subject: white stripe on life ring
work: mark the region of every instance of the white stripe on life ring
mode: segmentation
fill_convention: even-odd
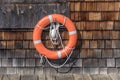
[[[61,59],[62,57],[61,52],[59,51],[57,51],[58,58]]]
[[[33,41],[34,44],[38,44],[41,43],[41,40],[37,40]]]
[[[78,33],[76,32],[78,31],[74,30],[70,32],[69,31],[69,35],[72,35]]]
[[[49,17],[49,20],[51,24],[53,22],[52,15],[47,16]]]

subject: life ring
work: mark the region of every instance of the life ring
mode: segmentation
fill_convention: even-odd
[[[38,52],[49,59],[60,59],[66,57],[66,53],[68,56],[74,47],[75,48],[77,41],[77,31],[74,24],[73,23],[70,19],[60,14],[54,14],[46,16],[39,21],[38,22],[35,26],[33,33],[33,42],[35,47]],[[66,48],[56,51],[50,50],[45,47],[42,42],[41,39],[42,32],[45,27],[49,24],[53,22],[57,22],[63,24],[64,24],[64,25],[67,29],[69,33],[69,39],[68,44],[64,47]],[[66,22],[64,23],[65,18],[66,18]]]

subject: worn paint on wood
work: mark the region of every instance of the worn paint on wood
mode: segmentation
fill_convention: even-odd
[[[1,7],[0,12],[0,28],[34,28],[35,25],[38,21],[39,20],[45,16],[48,15],[52,14],[57,13],[63,14],[69,17],[69,8],[67,3],[65,4],[66,3],[61,4],[57,3],[53,4],[54,3],[48,4],[10,4],[6,3],[8,4],[2,4],[1,2],[0,6],[1,4],[0,9]]]

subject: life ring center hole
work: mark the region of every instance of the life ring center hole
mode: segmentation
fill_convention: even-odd
[[[64,48],[62,47],[64,47],[68,44],[69,36],[68,30],[67,30],[65,26],[60,26],[59,28],[59,32],[60,36],[57,37],[59,37],[57,41],[56,39],[57,45],[53,44],[50,37],[50,28],[49,27],[51,26],[49,25],[44,28],[49,28],[45,30],[43,30],[42,35],[42,42],[45,47],[51,50],[60,50]],[[61,39],[60,41],[60,37],[61,35]],[[60,25],[61,25],[61,24],[60,23]],[[62,42],[61,43],[61,41],[62,41]]]

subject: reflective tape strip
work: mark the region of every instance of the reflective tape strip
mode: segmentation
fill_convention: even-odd
[[[61,52],[59,51],[57,51],[58,58],[61,59],[62,57]]]
[[[33,41],[34,44],[38,44],[41,43],[41,40],[37,40]]]
[[[40,27],[37,23],[36,27]]]
[[[70,32],[69,31],[69,35],[72,35],[77,33],[77,31],[75,30]]]
[[[49,17],[49,20],[51,24],[53,22],[52,15],[47,16]]]

